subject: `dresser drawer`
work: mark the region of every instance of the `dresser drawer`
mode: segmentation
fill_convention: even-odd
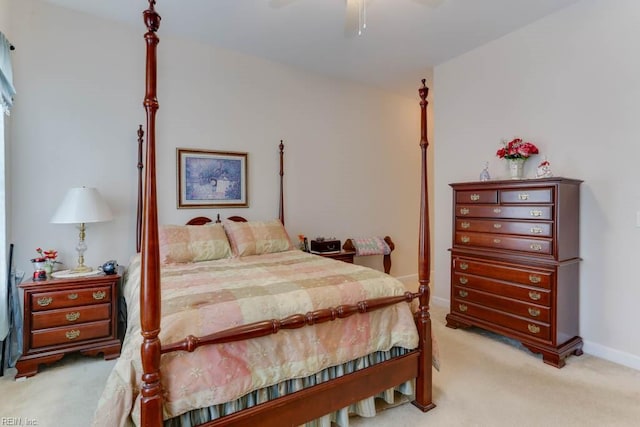
[[[91,304],[97,304],[111,301],[111,288],[108,286],[98,286],[93,288],[81,289],[75,290],[75,289],[37,293],[31,294],[31,301],[32,311],[49,310],[59,308],[81,306]]]
[[[456,299],[452,304],[452,311],[492,323],[546,341],[550,340],[551,334],[551,330],[549,324],[541,322],[525,319],[497,310]]]
[[[456,205],[456,217],[463,217],[517,219],[527,219],[552,220],[553,210],[552,206],[501,206],[495,205],[491,206],[481,205]]]
[[[506,234],[514,234],[527,236],[548,237],[552,237],[552,223],[548,222],[526,222],[510,221],[499,219],[494,220],[472,219],[456,219],[456,230],[463,231]]]
[[[543,322],[549,323],[551,318],[550,313],[550,308],[533,304],[526,303],[520,301],[482,292],[469,288],[458,286],[453,287],[453,296],[461,301],[466,301],[475,303],[503,311],[508,313]]]
[[[469,203],[490,204],[494,204],[498,202],[498,190],[481,190],[479,191],[460,191],[456,193],[456,203]]]
[[[549,290],[538,288],[518,285],[480,276],[475,276],[466,274],[454,273],[452,279],[452,286],[463,286],[474,289],[479,290],[493,294],[515,299],[547,307],[549,307],[551,302],[551,294]]]
[[[551,188],[546,188],[544,189],[531,189],[509,190],[500,190],[500,202],[503,203],[553,203],[553,192]]]
[[[31,336],[31,347],[34,348],[49,346],[60,344],[69,345],[78,342],[109,336],[111,332],[110,327],[111,322],[107,320],[65,327],[61,327],[52,329],[32,331]]]
[[[511,266],[506,266],[485,262],[475,261],[464,258],[453,258],[453,270],[460,273],[484,276],[493,279],[517,283],[525,285],[551,289],[552,279],[552,272],[548,271],[543,271],[531,270],[524,268],[518,268]]]
[[[526,252],[540,254],[552,254],[552,239],[537,239],[497,234],[476,233],[456,232],[455,237],[455,244],[465,246],[475,246],[498,249],[502,249]]]
[[[32,313],[31,325],[34,330],[89,322],[99,320],[109,319],[111,315],[111,304],[102,304],[43,311]]]

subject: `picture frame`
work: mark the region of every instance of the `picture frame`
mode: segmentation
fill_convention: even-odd
[[[177,202],[178,208],[242,207],[248,207],[248,188],[247,175],[248,153],[177,148]]]

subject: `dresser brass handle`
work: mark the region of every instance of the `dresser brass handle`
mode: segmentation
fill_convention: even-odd
[[[540,210],[531,210],[530,213],[530,215],[534,217],[538,217],[542,216],[543,212]]]
[[[470,195],[470,200],[475,201],[479,200],[480,199],[480,195],[475,193]]]
[[[469,209],[467,208],[461,208],[460,210],[460,214],[463,215],[465,215],[469,214]]]
[[[493,226],[494,229],[499,229],[503,226],[502,225],[498,223],[494,223]]]
[[[106,292],[104,291],[97,291],[93,293],[93,298],[96,300],[101,300],[105,298],[106,294]]]
[[[534,250],[535,251],[541,251],[542,249],[542,245],[540,244],[530,244],[530,249]]]
[[[77,330],[66,331],[65,335],[67,339],[72,340],[77,338],[80,336],[80,332],[81,331]]]
[[[50,305],[53,300],[53,298],[51,297],[42,297],[37,300],[37,304],[40,306],[46,306]]]
[[[529,296],[531,299],[536,301],[541,299],[541,295],[539,292],[531,291],[529,292]]]
[[[464,298],[468,296],[468,292],[463,290],[459,290],[459,296]]]
[[[75,321],[80,318],[80,312],[69,312],[71,313],[67,313],[65,316],[68,321]]]
[[[468,283],[468,278],[467,278],[463,276],[459,278],[459,283],[464,285]]]
[[[72,293],[67,295],[67,298],[71,300],[74,300],[78,298],[78,294],[76,293]]]
[[[461,236],[461,242],[464,243],[469,243],[471,239],[470,238],[469,236]]]
[[[495,238],[494,237],[493,241],[495,244],[499,244],[501,243],[501,239]]]
[[[530,324],[528,324],[528,330],[532,333],[536,333],[536,334],[540,332],[540,327],[536,325]]]
[[[530,282],[536,284],[541,282],[541,277],[537,275],[531,274],[530,273],[529,278]]]
[[[461,228],[466,229],[470,228],[470,223],[468,222],[462,222],[461,224]]]
[[[519,193],[518,195],[518,199],[521,200],[528,200],[529,198],[529,194],[527,193]]]
[[[541,227],[532,227],[530,230],[531,233],[534,234],[542,234],[543,230]]]
[[[468,268],[468,264],[464,262],[461,262],[459,265],[460,269],[463,270],[467,270]]]
[[[495,208],[494,207],[493,212],[497,214],[501,213],[501,209],[499,208]]]
[[[466,312],[468,308],[467,306],[463,304],[459,304],[458,309],[459,307],[459,311],[464,312]]]
[[[535,308],[528,308],[528,311],[531,316],[536,317],[540,315],[540,310]]]

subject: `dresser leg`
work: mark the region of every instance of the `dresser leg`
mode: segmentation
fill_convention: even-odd
[[[469,323],[463,321],[456,317],[451,313],[449,313],[446,317],[446,322],[447,320],[446,326],[453,329],[462,328],[470,328],[472,325]]]
[[[581,337],[576,336],[559,347],[559,348],[538,346],[523,342],[521,343],[532,352],[542,354],[544,363],[548,364],[557,368],[561,368],[565,366],[565,359],[572,354],[578,356],[583,354],[582,348],[583,344]]]
[[[16,364],[17,373],[15,378],[28,377],[34,376],[38,373],[39,365],[42,364],[50,364],[59,361],[64,356],[64,352],[60,354],[57,354],[35,358],[31,358],[27,359],[21,358]]]

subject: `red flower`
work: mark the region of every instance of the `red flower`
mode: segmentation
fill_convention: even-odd
[[[532,155],[539,153],[538,149],[533,143],[529,142],[525,142],[520,138],[516,138],[506,143],[503,143],[504,147],[500,148],[495,154],[500,158],[513,159],[517,159],[521,158],[526,159]]]

